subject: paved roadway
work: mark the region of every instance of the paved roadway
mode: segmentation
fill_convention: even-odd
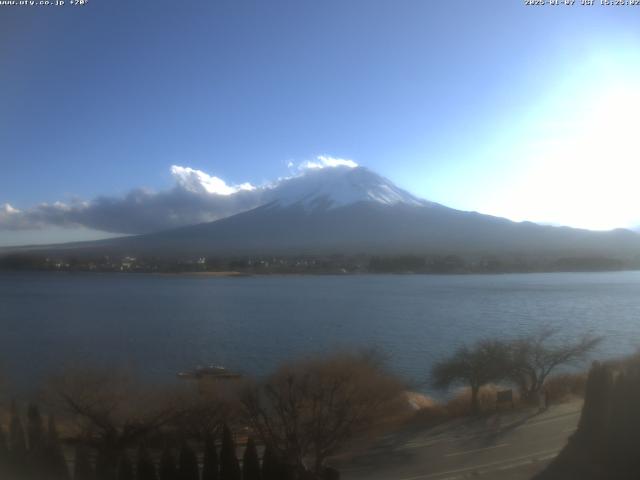
[[[551,406],[546,412],[540,413],[534,410],[502,413],[476,420],[455,420],[428,430],[406,431],[386,437],[366,451],[337,464],[344,480],[453,480],[471,478],[485,478],[493,480],[528,480],[545,466],[562,448],[576,427],[582,403],[575,403]]]

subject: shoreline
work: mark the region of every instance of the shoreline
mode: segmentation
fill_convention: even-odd
[[[127,274],[144,273],[155,275],[166,276],[183,276],[206,277],[247,277],[254,276],[254,274],[242,272],[234,271],[213,271],[191,272],[128,272],[86,272],[89,273],[123,273]]]
[[[329,276],[343,277],[366,276],[435,276],[441,277],[448,276],[488,276],[558,274],[583,274],[640,272],[640,269],[596,270],[552,270],[530,271],[486,272],[448,272],[444,273],[426,272],[369,272],[365,271],[355,272],[252,272],[230,271],[199,271],[167,272],[119,270],[74,270],[40,269],[0,269],[0,274],[15,273],[58,273],[111,274],[144,275],[187,277],[263,277],[276,276],[280,277],[287,276],[295,277],[302,276],[316,277]]]

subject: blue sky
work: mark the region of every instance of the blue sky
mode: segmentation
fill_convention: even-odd
[[[631,180],[637,172],[636,117],[640,77],[640,7],[566,6],[525,7],[521,0],[440,2],[407,0],[239,1],[92,0],[84,7],[0,7],[0,203],[23,212],[41,203],[90,201],[100,196],[119,197],[139,187],[161,192],[172,187],[171,165],[190,167],[221,178],[230,184],[261,184],[288,173],[288,162],[301,163],[322,155],[351,159],[374,170],[417,195],[452,207],[503,216],[591,228],[631,227],[640,223]],[[0,224],[0,243],[28,242],[43,232],[2,230]],[[56,241],[83,237],[73,228],[53,233]]]

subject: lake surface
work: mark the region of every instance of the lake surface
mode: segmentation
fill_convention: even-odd
[[[483,337],[502,337],[530,332],[542,325],[560,325],[564,335],[571,336],[590,331],[606,337],[596,356],[603,357],[634,352],[640,344],[640,272],[441,276],[413,275],[215,277],[199,277],[132,274],[55,273],[0,273],[0,365],[16,386],[29,387],[69,364],[127,365],[150,378],[173,381],[177,372],[202,364],[216,363],[251,374],[265,375],[283,360],[342,347],[379,347],[390,355],[390,366],[415,384],[425,381],[431,365],[459,344]]]

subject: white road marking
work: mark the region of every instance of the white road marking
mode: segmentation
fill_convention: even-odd
[[[555,457],[562,448],[551,449],[479,465],[448,471],[438,472],[399,479],[394,476],[391,480],[456,480],[467,478],[471,475],[486,475],[493,471],[508,470],[549,460]],[[482,431],[477,433],[457,436],[445,431],[441,431],[433,436],[407,442],[403,445],[399,445],[394,448],[390,446],[381,446],[375,449],[377,456],[380,451],[392,451],[405,450],[429,447],[439,444],[449,444],[471,439],[485,437],[490,434],[500,433],[507,430],[524,430],[540,425],[564,420],[579,415],[581,411],[573,411],[545,418],[534,418],[524,423],[518,425],[519,421],[510,422],[495,430]],[[563,433],[550,436],[546,435],[547,440],[556,439],[566,439],[567,434],[575,431],[577,427],[565,428],[559,431]],[[371,469],[371,465],[346,468],[343,472]],[[448,457],[471,453],[485,449],[480,449],[462,452],[444,455]],[[509,445],[508,443],[484,448],[486,449],[497,448]]]
[[[411,442],[396,448],[396,450],[406,450],[410,449],[423,448],[444,443],[452,443],[461,439],[455,438],[442,438],[421,443],[417,442]]]
[[[531,427],[556,421],[560,421],[572,416],[577,416],[581,414],[581,411],[572,412],[566,413],[548,418],[536,420],[522,424],[519,428]]]
[[[548,460],[553,458],[558,454],[558,450],[547,450],[530,454],[501,461],[492,462],[465,468],[447,471],[409,477],[403,478],[397,480],[427,480],[431,479],[448,480],[453,480],[461,478],[461,474],[472,472],[477,472],[481,474],[478,470],[492,470],[497,471],[502,470],[506,470],[529,464],[536,462]]]
[[[448,457],[452,457],[470,454],[488,450],[500,448],[505,447],[510,445],[507,443],[503,443],[505,444],[500,444],[492,446],[475,449],[466,451],[458,452],[447,454],[444,456]]]
[[[406,450],[429,447],[435,445],[445,443],[454,443],[460,441],[472,440],[472,439],[485,437],[490,434],[495,434],[505,430],[525,430],[529,428],[533,428],[539,425],[563,420],[570,416],[579,415],[581,411],[576,411],[544,419],[536,420],[518,425],[514,427],[518,422],[514,422],[510,424],[506,424],[497,430],[488,430],[480,432],[456,437],[446,436],[446,434],[440,434],[427,441],[421,442],[417,441],[413,441],[401,446],[396,447],[394,450]]]

